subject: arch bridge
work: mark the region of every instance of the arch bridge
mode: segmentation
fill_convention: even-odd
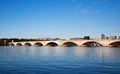
[[[106,47],[120,47],[120,40],[103,40],[97,39],[99,40],[63,40],[49,41],[32,41],[18,42],[10,42],[9,45],[12,46],[59,46],[70,47],[74,46],[87,47],[99,46]]]

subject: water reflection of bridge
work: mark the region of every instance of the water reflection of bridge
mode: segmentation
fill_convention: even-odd
[[[82,48],[82,46],[86,47],[97,46],[109,47],[113,47],[120,46],[120,40],[59,40],[55,41],[32,41],[18,42],[10,42],[9,45],[14,46],[69,46],[67,47],[74,46],[81,46]]]

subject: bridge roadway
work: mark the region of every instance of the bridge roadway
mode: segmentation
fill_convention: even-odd
[[[107,40],[95,39],[97,40],[93,39],[95,40],[63,40],[49,41],[32,41],[18,42],[10,42],[9,45],[12,46],[68,46],[66,47],[74,46],[78,46],[82,47],[82,46],[86,47],[97,46],[109,47],[113,47],[120,46],[120,39],[118,40],[119,39],[113,40]]]

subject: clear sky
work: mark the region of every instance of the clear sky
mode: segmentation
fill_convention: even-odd
[[[0,38],[29,38],[48,37],[58,37],[63,38],[78,37],[82,37],[88,35],[92,37],[99,37],[101,33],[103,33],[109,35],[115,35],[120,36],[120,0],[0,0]]]

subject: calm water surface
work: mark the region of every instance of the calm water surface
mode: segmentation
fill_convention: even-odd
[[[120,48],[111,48],[93,47],[88,47],[90,48],[84,47],[16,47],[5,47],[1,46],[0,49],[0,74],[120,74]]]

